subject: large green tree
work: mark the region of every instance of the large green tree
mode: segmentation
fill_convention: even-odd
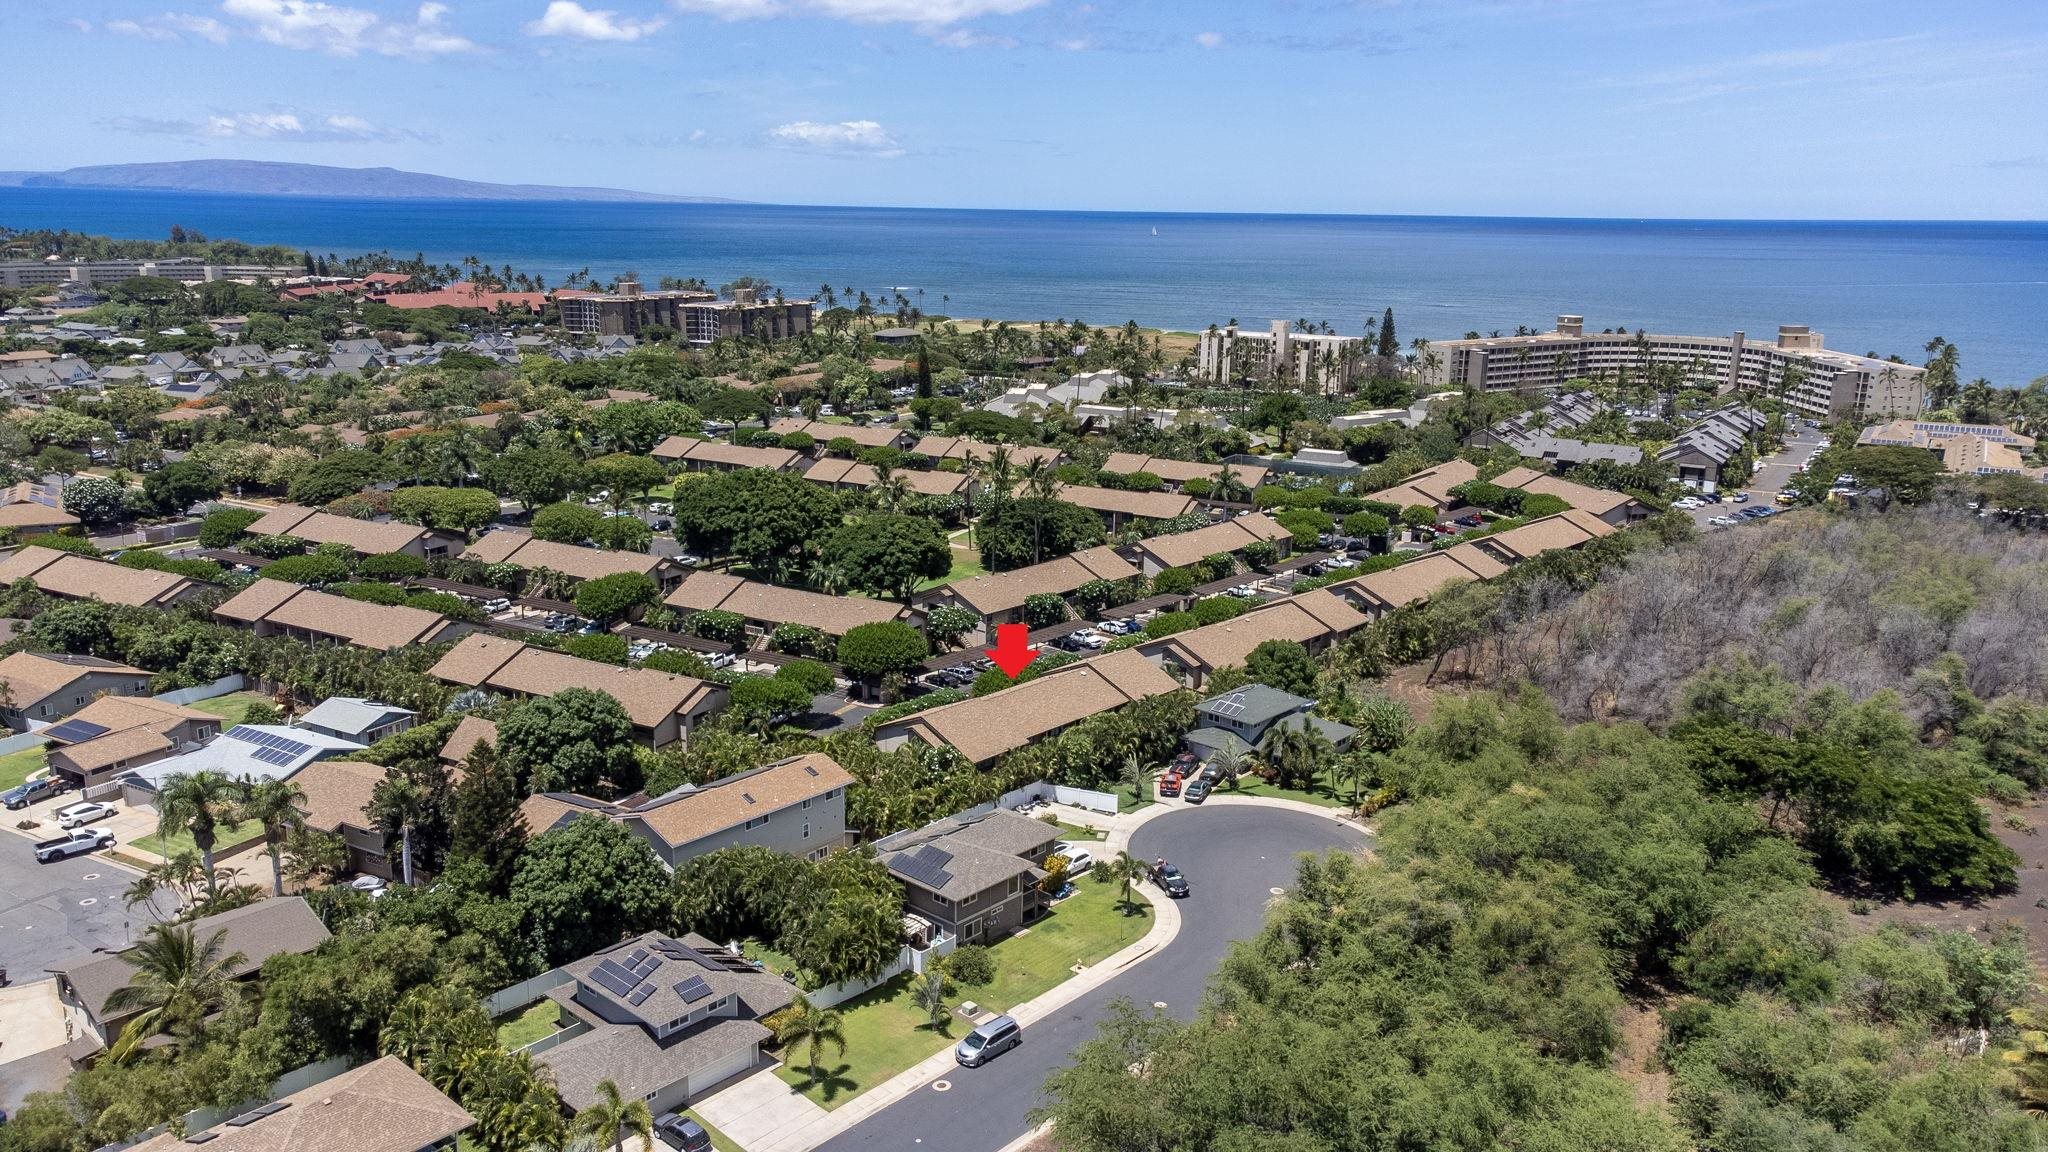
[[[638,786],[641,772],[633,748],[632,723],[623,706],[606,692],[567,686],[553,695],[527,700],[511,709],[498,723],[497,754],[530,792],[565,791],[604,796],[621,795]]]
[[[550,966],[588,955],[628,934],[660,927],[669,912],[669,877],[647,843],[625,827],[593,813],[533,838],[519,864],[508,897],[518,915],[522,936]]]
[[[676,536],[692,551],[706,556],[732,556],[758,567],[789,568],[815,549],[828,531],[840,524],[841,515],[837,498],[829,489],[796,476],[759,468],[703,476],[679,487],[673,505]]]
[[[948,575],[952,562],[950,548],[944,533],[929,519],[909,515],[877,514],[846,523],[825,539],[823,561],[837,567],[852,587],[877,594],[895,596],[906,601],[922,582]]]

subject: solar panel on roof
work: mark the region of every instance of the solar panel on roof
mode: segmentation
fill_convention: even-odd
[[[627,997],[627,1002],[632,1006],[638,1006],[651,996],[654,990],[654,986],[650,984],[642,984],[634,989]]]
[[[631,993],[637,982],[628,972],[620,969],[610,960],[604,960],[591,973],[592,980],[608,991],[617,996],[624,997]]]
[[[635,948],[626,958],[621,966],[631,968],[637,966],[648,954],[646,948]]]
[[[754,804],[757,802],[751,794],[746,792],[742,792],[742,797],[745,802],[749,804]]]
[[[109,729],[104,726],[87,721],[73,719],[65,721],[44,731],[44,734],[54,740],[73,743],[93,738],[105,734]]]
[[[712,989],[700,976],[692,976],[672,986],[674,992],[687,1003],[694,1004],[712,995]]]
[[[814,778],[821,775],[814,766],[807,764],[803,766],[806,773]]]
[[[262,748],[252,753],[252,758],[260,762],[282,767],[289,766],[295,762],[295,756],[281,749],[271,748]]]
[[[638,961],[633,965],[631,970],[636,979],[643,980],[660,968],[663,962],[661,957],[643,954]]]

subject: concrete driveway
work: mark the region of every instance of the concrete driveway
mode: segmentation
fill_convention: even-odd
[[[1041,1088],[1049,1072],[1066,1064],[1075,1047],[1092,1038],[1108,1004],[1121,996],[1145,1006],[1163,1002],[1171,1015],[1192,1019],[1207,985],[1231,943],[1259,932],[1275,889],[1293,886],[1298,853],[1363,846],[1363,832],[1321,816],[1251,805],[1182,809],[1149,821],[1132,834],[1130,853],[1143,860],[1164,856],[1188,874],[1192,895],[1177,903],[1184,921],[1173,942],[1104,985],[1027,1028],[1025,1044],[978,1069],[961,1069],[947,1077],[944,1092],[929,1084],[818,1147],[826,1152],[940,1150],[947,1152],[996,1152],[1031,1129],[1028,1112],[1042,1101]]]

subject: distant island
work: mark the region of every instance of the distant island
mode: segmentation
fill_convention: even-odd
[[[296,163],[236,160],[194,160],[189,161],[81,166],[58,172],[0,172],[0,186],[207,192],[275,196],[315,196],[348,198],[531,201],[576,201],[626,203],[739,203],[725,198],[669,195],[611,188],[489,183],[388,168],[348,168]]]

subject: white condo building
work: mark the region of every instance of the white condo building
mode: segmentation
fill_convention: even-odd
[[[0,287],[34,287],[70,284],[87,285],[109,284],[136,277],[151,276],[191,283],[227,280],[283,279],[302,275],[298,266],[232,265],[208,264],[192,256],[156,260],[58,260],[0,261]]]
[[[1433,342],[1417,372],[1423,386],[1493,390],[1553,388],[1573,379],[1611,378],[1624,372],[1639,373],[1648,365],[1676,366],[1697,386],[1782,395],[1788,406],[1813,417],[1918,416],[1924,409],[1923,367],[1825,349],[1822,335],[1803,325],[1781,325],[1775,342],[1749,341],[1741,330],[1727,336],[1636,334],[1624,331],[1589,333],[1579,315],[1560,315],[1556,330],[1532,335]]]
[[[1199,342],[1197,376],[1211,383],[1224,384],[1226,375],[1271,375],[1283,370],[1301,385],[1319,384],[1323,390],[1333,390],[1362,374],[1369,350],[1364,337],[1291,331],[1288,321],[1274,320],[1267,331],[1242,330],[1233,325],[1203,333]]]

